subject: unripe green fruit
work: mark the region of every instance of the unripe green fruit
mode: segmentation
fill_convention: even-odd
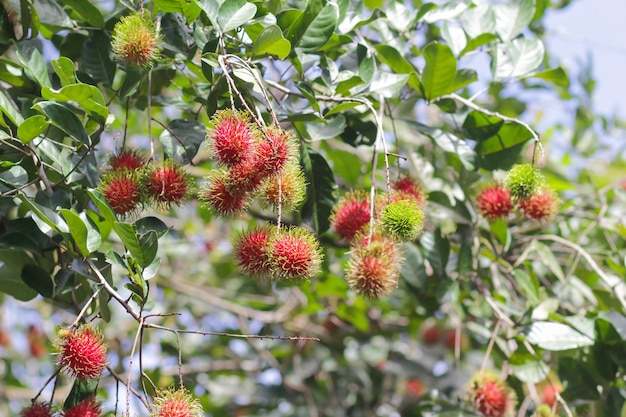
[[[391,202],[383,208],[380,221],[383,233],[388,236],[398,240],[407,241],[415,239],[420,233],[422,229],[424,216],[422,210],[413,200],[403,199]]]
[[[515,164],[509,171],[506,178],[505,184],[508,189],[513,200],[522,200],[531,197],[536,190],[544,183],[544,178],[538,169],[533,168],[530,164]]]

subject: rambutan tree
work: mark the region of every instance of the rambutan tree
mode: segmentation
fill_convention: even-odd
[[[47,416],[451,416],[625,416],[626,290],[626,193],[622,142],[606,139],[623,133],[623,119],[596,115],[592,105],[595,82],[589,66],[565,67],[545,47],[551,14],[570,3],[539,0],[428,2],[416,0],[157,0],[151,1],[25,0],[1,2],[0,12],[0,415]]]

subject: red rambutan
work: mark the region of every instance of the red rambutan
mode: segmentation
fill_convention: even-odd
[[[115,171],[107,173],[101,178],[100,189],[106,200],[109,205],[116,214],[123,215],[132,212],[137,209],[142,200],[142,193],[139,181],[135,172],[123,170],[125,171]]]
[[[268,241],[275,228],[275,227],[268,225],[254,228],[239,234],[233,240],[233,248],[235,261],[242,271],[247,275],[269,275],[270,269],[268,251]]]
[[[140,152],[134,149],[121,149],[118,153],[114,155],[109,158],[108,163],[110,170],[115,171],[128,170],[133,171],[137,171],[143,167],[146,163],[145,159],[141,156]]]
[[[78,329],[63,329],[58,332],[61,339],[59,345],[59,354],[58,365],[68,374],[74,376],[80,380],[84,381],[99,378],[106,365],[107,346],[104,342],[102,334],[89,326],[85,326]]]
[[[150,417],[203,417],[203,411],[198,399],[193,397],[184,387],[177,390],[166,390],[161,392],[155,397],[153,410],[150,415]]]
[[[349,241],[366,225],[370,222],[370,203],[369,199],[365,193],[360,191],[354,191],[346,194],[338,203],[334,208],[330,220],[332,227],[342,239]]]
[[[228,184],[228,173],[224,171],[214,171],[208,178],[208,183],[205,188],[201,193],[199,197],[206,202],[206,206],[213,212],[221,216],[229,217],[235,215],[245,209],[248,203],[248,193],[241,193],[231,189]]]
[[[519,204],[524,213],[529,217],[536,220],[548,220],[552,218],[556,215],[560,203],[556,193],[551,189],[547,187],[544,187],[534,192],[529,198],[519,200]]]
[[[212,154],[220,163],[226,166],[233,166],[251,158],[251,154],[253,149],[253,128],[250,124],[250,117],[246,112],[227,109],[225,110],[219,110],[212,116],[211,121],[212,127],[209,132],[211,143]]]
[[[423,205],[426,199],[425,194],[422,188],[411,176],[405,176],[395,181],[392,185],[392,189],[401,193],[405,194],[404,198],[409,197],[415,200],[418,205]]]
[[[476,206],[481,215],[486,218],[492,220],[498,218],[507,216],[511,211],[513,207],[509,191],[505,188],[499,185],[494,183],[482,189],[476,199]]]
[[[267,129],[265,135],[261,135],[255,147],[254,163],[257,171],[262,178],[266,178],[281,172],[289,160],[297,154],[294,138],[290,132],[274,126]]]
[[[21,410],[20,415],[22,417],[52,417],[50,404],[43,402],[38,401],[27,407]]]
[[[263,177],[258,170],[258,168],[254,162],[249,160],[246,160],[227,169],[228,175],[227,186],[236,193],[246,193],[255,191],[260,185],[263,180]]]
[[[171,160],[167,160],[162,163],[148,167],[144,177],[144,182],[147,195],[159,204],[167,206],[180,204],[188,197],[191,186],[189,176],[180,165]]]
[[[479,412],[485,417],[507,417],[512,416],[513,410],[516,404],[516,398],[514,393],[498,375],[492,372],[487,371],[479,373],[473,377],[468,389],[471,401]]]
[[[319,273],[322,256],[318,240],[312,233],[305,229],[300,227],[292,227],[285,229],[280,229],[270,237],[268,244],[268,254],[271,276],[276,279],[284,279],[288,281],[297,282],[305,280]]]
[[[397,286],[401,261],[401,251],[399,247],[393,240],[382,235],[379,231],[375,231],[370,239],[363,231],[356,235],[352,242],[346,277],[349,286],[358,293],[373,299],[390,294]]]
[[[65,412],[64,417],[99,417],[101,413],[101,410],[99,405],[93,396],[82,401],[76,405]]]

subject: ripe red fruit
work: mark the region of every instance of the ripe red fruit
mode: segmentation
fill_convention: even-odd
[[[213,156],[220,163],[226,166],[233,166],[251,158],[253,147],[253,130],[250,124],[249,115],[244,112],[235,111],[228,109],[226,110],[219,110],[211,117],[211,123],[213,127],[208,134],[211,139],[211,148]]]
[[[167,206],[173,205],[178,205],[186,199],[189,193],[190,185],[189,177],[182,167],[171,160],[167,160],[161,164],[158,164],[149,168],[145,176],[145,186],[148,196],[158,203]]]
[[[119,171],[123,170],[136,171],[142,168],[145,164],[145,160],[137,150],[131,149],[121,149],[117,154],[110,157],[108,163],[109,166],[112,171]]]
[[[479,373],[473,378],[469,389],[471,400],[478,411],[485,417],[507,417],[512,416],[513,410],[516,404],[516,399],[514,394],[510,388],[495,373],[486,371]]]
[[[235,237],[233,244],[234,257],[237,264],[246,275],[266,275],[270,272],[268,252],[268,241],[275,228],[268,225],[264,225],[242,233]]]
[[[541,393],[541,400],[543,404],[547,404],[551,407],[553,407],[556,401],[556,393],[557,391],[554,385],[549,384],[544,387],[544,388]]]
[[[366,193],[359,191],[354,191],[348,193],[342,198],[334,209],[330,219],[331,226],[343,240],[352,240],[357,233],[366,225],[370,222],[370,203]]]
[[[280,190],[281,204],[284,211],[294,210],[306,197],[306,182],[304,174],[299,164],[295,161],[290,161],[285,167],[282,173],[268,178],[262,183],[257,195],[262,206],[276,208],[279,206],[279,192]]]
[[[49,352],[46,346],[47,341],[46,337],[42,331],[34,325],[30,325],[28,328],[27,337],[29,347],[31,355],[37,358],[41,358]]]
[[[201,199],[206,202],[206,206],[213,212],[221,216],[228,217],[232,216],[242,211],[248,205],[248,193],[244,193],[232,190],[228,183],[227,172],[221,171],[215,171],[209,176],[207,185],[200,195]]]
[[[422,324],[420,331],[420,337],[422,342],[426,345],[433,345],[439,342],[442,336],[440,327],[434,320],[430,319]]]
[[[406,383],[406,393],[409,395],[415,396],[419,396],[423,395],[426,391],[426,387],[425,385],[421,380],[417,379],[409,379]]]
[[[76,330],[66,329],[59,331],[59,335],[61,339],[58,364],[66,373],[74,376],[80,380],[84,381],[99,378],[106,365],[107,346],[104,342],[103,335],[89,326],[85,326]]]
[[[528,217],[537,220],[548,220],[555,216],[558,210],[559,202],[557,195],[554,191],[546,187],[534,192],[529,198],[520,200],[520,207]]]
[[[476,205],[478,210],[482,216],[490,220],[506,216],[509,214],[513,207],[509,191],[498,184],[492,184],[481,190],[476,200]]]
[[[346,272],[346,279],[350,287],[358,293],[373,299],[390,294],[397,286],[401,256],[400,250],[393,240],[384,236],[376,231],[370,240],[364,233],[358,234],[353,240],[350,254],[350,258]]]
[[[64,417],[99,417],[101,413],[100,407],[93,396],[82,401],[76,405],[65,412]]]
[[[50,408],[50,404],[43,402],[36,402],[31,405],[21,410],[20,415],[22,417],[50,417],[52,416]]]
[[[6,348],[7,347],[10,345],[10,338],[8,334],[8,333],[3,330],[0,329],[0,347]]]
[[[142,195],[139,182],[136,175],[132,172],[126,171],[115,171],[104,175],[101,181],[100,188],[108,204],[116,214],[123,215],[131,212],[138,208],[142,198]]]
[[[425,201],[426,197],[424,192],[422,188],[411,176],[406,176],[399,179],[392,184],[392,188],[397,191],[415,200],[416,203],[421,206]]]
[[[227,186],[232,190],[233,190],[237,193],[246,193],[254,191],[257,189],[263,180],[263,176],[259,173],[258,168],[253,161],[246,160],[229,168],[227,172],[228,174]]]
[[[312,233],[307,230],[300,227],[294,227],[286,229],[281,229],[272,235],[268,244],[268,255],[270,267],[270,271],[273,278],[297,282],[305,280],[319,273],[322,256],[318,241]]]
[[[266,178],[281,172],[287,163],[296,153],[295,143],[291,133],[275,126],[267,129],[265,133],[259,140],[255,148],[254,162],[256,170],[262,178]]]
[[[181,388],[175,391],[171,390],[162,391],[155,397],[153,410],[150,415],[150,417],[203,417],[203,411],[198,399],[194,398],[186,389]]]

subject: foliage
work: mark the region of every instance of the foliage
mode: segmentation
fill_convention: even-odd
[[[0,11],[0,292],[6,311],[34,308],[41,312],[50,339],[55,327],[76,327],[85,322],[102,329],[111,353],[101,380],[72,381],[45,366],[33,373],[14,364],[26,363],[25,350],[10,345],[21,328],[0,329],[0,367],[6,399],[10,388],[29,389],[21,402],[14,398],[1,411],[14,415],[43,387],[43,401],[53,400],[56,408],[68,409],[96,395],[106,413],[148,415],[158,392],[192,392],[209,415],[458,416],[477,415],[464,392],[472,374],[494,368],[515,392],[522,409],[517,415],[530,415],[542,404],[540,386],[557,387],[555,408],[563,415],[617,416],[626,413],[623,373],[626,335],[626,248],[626,192],[617,174],[625,166],[621,160],[593,162],[606,147],[598,138],[624,122],[596,115],[591,105],[594,81],[588,67],[576,78],[546,51],[544,36],[548,11],[561,7],[545,0],[428,2],[391,0],[155,0],[140,4],[121,0],[96,5],[86,0],[24,0],[3,2]],[[306,199],[295,211],[282,210],[280,191],[276,211],[255,199],[241,215],[223,219],[198,202],[198,195],[220,168],[206,139],[215,112],[230,108],[243,112],[265,136],[280,124],[297,138],[299,161],[307,186]],[[422,235],[393,249],[393,266],[403,251],[398,288],[384,299],[372,300],[356,293],[346,282],[344,268],[359,277],[345,242],[329,226],[336,201],[351,190],[370,197],[373,209],[390,194],[391,183],[408,175],[419,180],[427,194]],[[111,154],[133,147],[155,164],[168,160],[194,178],[196,192],[189,203],[142,207],[122,216],[115,213],[98,187]],[[297,286],[244,276],[233,259],[231,237],[267,222],[304,232],[318,267],[317,239],[324,254],[320,273]],[[536,222],[517,211],[491,222],[477,214],[475,196],[485,184],[503,181],[514,163],[536,168],[564,203],[550,222]],[[133,22],[125,16],[139,16],[156,42],[144,66],[116,62],[111,45],[117,22]],[[30,351],[42,364],[55,361],[34,348],[43,343],[35,330],[28,330]],[[442,337],[427,341],[420,339],[420,327],[436,319]],[[575,107],[573,114],[536,106],[537,99]]]

